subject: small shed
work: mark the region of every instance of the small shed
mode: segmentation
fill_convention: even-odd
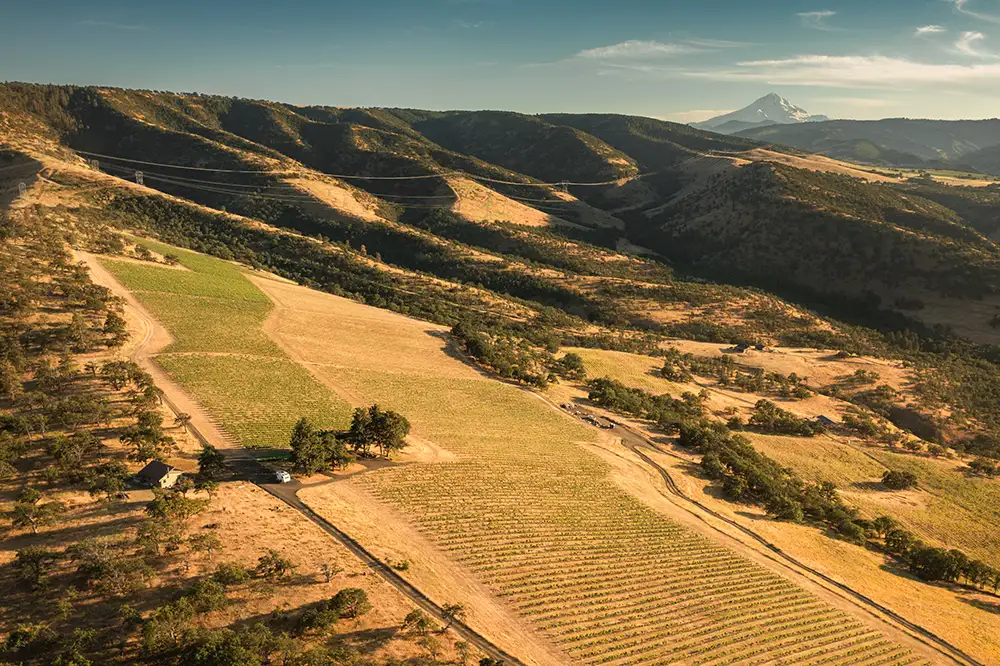
[[[169,488],[176,484],[177,480],[182,476],[183,472],[162,462],[154,460],[149,462],[143,469],[138,472],[137,476],[140,481],[150,486],[164,488]]]

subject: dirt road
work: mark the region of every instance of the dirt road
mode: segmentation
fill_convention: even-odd
[[[215,446],[224,455],[238,478],[254,483],[270,494],[301,513],[346,548],[377,574],[420,608],[440,621],[450,623],[442,608],[385,563],[381,561],[343,531],[308,508],[297,495],[302,486],[298,481],[283,484],[275,482],[273,472],[257,461],[252,452],[240,446],[224,433],[202,408],[175,383],[154,360],[154,356],[172,342],[169,333],[159,325],[131,293],[108,272],[93,255],[75,251],[75,258],[87,264],[93,281],[108,288],[125,302],[125,318],[137,343],[130,343],[124,350],[135,363],[151,374],[167,405],[175,414],[185,413],[192,416],[187,428],[202,444]],[[451,619],[450,626],[458,635],[490,657],[515,666],[524,666],[523,662],[500,648],[461,621]]]

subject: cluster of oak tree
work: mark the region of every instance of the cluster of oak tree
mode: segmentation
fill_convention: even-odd
[[[377,449],[380,456],[387,457],[405,447],[410,425],[405,417],[391,410],[385,410],[374,404],[369,407],[355,409],[349,429],[343,431],[318,429],[308,418],[302,417],[293,428],[290,443],[295,472],[307,475],[330,469],[338,469],[344,467],[354,460],[355,456],[373,457],[372,448]]]

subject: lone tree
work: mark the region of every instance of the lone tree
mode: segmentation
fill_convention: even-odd
[[[402,631],[408,634],[418,636],[425,635],[431,631],[434,625],[433,621],[425,612],[420,609],[414,609],[404,617],[401,627]]]
[[[306,417],[301,417],[293,428],[290,443],[295,470],[300,473],[308,475],[315,474],[326,467],[326,453],[322,435]]]
[[[465,618],[466,612],[464,605],[455,603],[457,604],[447,604],[442,607],[442,615],[446,622],[445,626],[443,627],[442,631],[446,631],[455,621],[461,621]]]
[[[60,558],[60,553],[43,547],[32,546],[17,551],[15,559],[13,564],[21,579],[26,582],[33,590],[42,587],[44,575],[52,569],[54,564]]]
[[[216,447],[210,444],[205,444],[198,456],[199,476],[208,479],[212,479],[225,473],[227,469],[225,458]]]
[[[912,488],[917,485],[917,478],[914,472],[892,470],[884,473],[882,477],[882,483],[888,488],[894,490],[903,490]]]
[[[100,464],[88,476],[88,488],[91,496],[97,497],[103,495],[105,501],[109,503],[122,497],[127,486],[128,480],[131,474],[128,468],[123,462],[115,460]]]
[[[349,618],[356,618],[367,613],[372,609],[372,605],[369,601],[366,593],[363,589],[357,588],[345,588],[337,592],[330,601],[330,609],[336,612],[340,617]]]
[[[375,404],[367,408],[357,408],[354,412],[350,429],[347,437],[356,450],[365,455],[369,455],[370,450],[373,445],[379,449],[380,455],[388,457],[393,451],[400,450],[406,446],[405,439],[410,430],[410,425],[407,419],[401,415],[391,410],[383,410]]]
[[[65,507],[61,502],[56,501],[41,503],[42,494],[34,488],[26,488],[21,493],[11,512],[11,519],[14,527],[30,527],[33,534],[37,534],[39,527],[56,522],[60,514],[64,513]]]
[[[191,415],[187,413],[178,413],[175,417],[175,424],[183,428],[186,433],[190,423],[192,419]]]
[[[255,573],[269,580],[279,580],[293,573],[296,566],[289,559],[284,557],[274,549],[268,549],[265,554],[259,558]]]

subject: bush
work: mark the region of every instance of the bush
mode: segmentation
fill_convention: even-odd
[[[905,471],[896,471],[895,470],[885,472],[882,477],[882,483],[888,488],[894,490],[903,490],[912,488],[917,485],[917,477],[913,472]]]
[[[359,588],[346,588],[339,591],[330,601],[330,609],[337,613],[339,617],[354,618],[359,617],[369,612],[372,608],[365,591]]]
[[[217,567],[211,579],[224,586],[233,586],[247,583],[251,577],[250,572],[236,563],[220,563]]]

